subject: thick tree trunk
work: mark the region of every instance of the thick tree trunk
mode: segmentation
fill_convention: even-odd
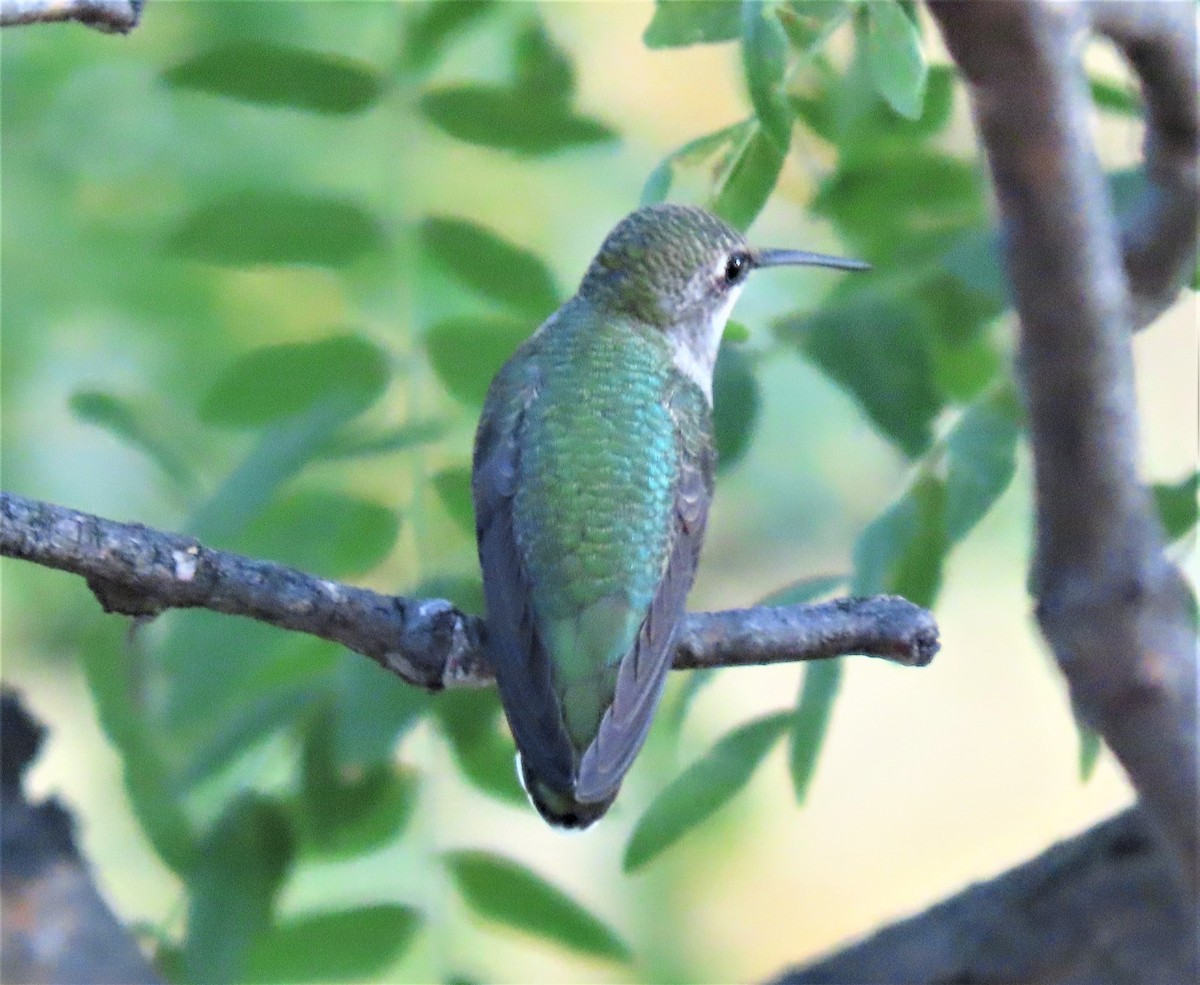
[[[1189,905],[1172,874],[1172,862],[1138,810],[1130,810],[1046,851],[1038,857],[986,883],[977,884],[921,914],[888,927],[838,953],[780,976],[776,985],[865,985],[902,982],[908,985],[962,983],[1086,983],[1090,985],[1190,985],[1200,980],[1197,946],[1200,934]]]

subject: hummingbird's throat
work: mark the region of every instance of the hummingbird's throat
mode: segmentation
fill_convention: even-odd
[[[711,408],[713,401],[713,374],[722,336],[732,310],[743,287],[739,285],[730,290],[722,305],[697,321],[684,321],[673,326],[666,332],[674,347],[673,362],[680,372],[699,385]]]

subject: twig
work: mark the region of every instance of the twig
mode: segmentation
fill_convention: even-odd
[[[19,26],[38,23],[56,23],[74,21],[105,33],[127,34],[138,25],[145,0],[0,0],[0,27]]]
[[[83,576],[105,610],[137,617],[152,617],[169,608],[201,608],[249,618],[334,641],[371,658],[409,683],[430,690],[491,685],[494,680],[482,652],[483,620],[463,613],[444,600],[390,596],[312,576],[281,565],[203,547],[195,539],[113,521],[7,493],[0,493],[0,553]],[[927,664],[938,650],[937,627],[931,613],[900,598],[882,596],[809,605],[688,615],[681,630],[674,666],[679,669],[809,660],[859,653],[917,667]]]
[[[138,24],[144,0],[0,0],[0,27],[17,26],[38,23],[49,23],[74,21],[107,33],[128,33]]]
[[[1130,332],[1134,323],[1116,223],[1089,134],[1090,105],[1079,54],[1087,11],[1077,4],[936,2],[930,3],[953,57],[969,81],[975,115],[987,152],[1006,229],[1007,264],[1020,318],[1020,363],[1035,466],[1037,533],[1033,580],[1039,623],[1066,676],[1078,711],[1105,737],[1178,855],[1185,880],[1196,889],[1200,841],[1197,827],[1196,646],[1183,579],[1164,557],[1161,531],[1137,472],[1137,427]],[[1159,122],[1171,116],[1164,107],[1174,100],[1148,62],[1139,63]]]

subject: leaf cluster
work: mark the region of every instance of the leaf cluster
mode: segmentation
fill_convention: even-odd
[[[495,370],[567,294],[538,251],[449,207],[414,215],[404,198],[404,142],[467,146],[533,173],[569,155],[594,154],[618,140],[614,125],[581,109],[574,62],[533,7],[479,0],[392,5],[205,4],[171,8],[193,52],[125,75],[85,52],[15,47],[4,63],[45,82],[49,105],[6,77],[6,124],[35,136],[6,144],[13,201],[32,203],[40,221],[5,215],[34,247],[77,251],[75,294],[18,247],[5,266],[6,371],[34,364],[33,326],[71,317],[74,305],[122,313],[122,341],[132,352],[173,350],[141,378],[89,378],[66,397],[72,415],[139,455],[177,528],[224,547],[335,577],[363,578],[481,612],[469,490],[469,432]],[[876,267],[871,277],[845,278],[826,299],[778,318],[764,340],[732,324],[715,374],[716,437],[723,470],[734,469],[753,450],[757,425],[769,411],[759,380],[768,360],[802,358],[851,397],[863,419],[907,465],[906,481],[857,536],[846,571],[785,586],[763,602],[790,605],[839,591],[899,593],[927,607],[936,603],[948,554],[983,520],[1015,475],[1024,426],[999,325],[1009,307],[979,166],[945,149],[959,81],[947,66],[933,63],[913,4],[896,0],[659,0],[643,39],[650,49],[724,44],[744,75],[746,116],[686,142],[649,173],[641,198],[659,202],[698,182],[700,201],[745,230],[799,161],[813,161],[811,210],[840,242]],[[425,696],[331,645],[202,612],[176,613],[126,640],[118,626],[71,612],[56,631],[74,640],[104,732],[121,756],[126,792],[151,847],[186,887],[186,925],[157,928],[159,966],[171,980],[277,982],[356,980],[393,974],[432,933],[432,907],[417,897],[295,913],[286,893],[296,874],[400,846],[487,926],[516,929],[595,960],[631,963],[630,942],[546,876],[495,852],[435,849],[419,820],[435,768],[410,762],[408,736],[432,733],[450,766],[477,794],[524,809],[498,699],[487,691]],[[622,851],[625,870],[640,870],[732,801],[782,743],[797,799],[808,794],[841,682],[840,663],[808,667],[793,705],[741,724],[691,760],[642,810]],[[1178,539],[1196,527],[1196,476],[1153,490],[1168,533]],[[716,672],[694,673],[663,708],[664,727],[676,730]],[[96,90],[141,97],[141,115],[88,121]],[[1114,83],[1094,81],[1096,103],[1111,112],[1139,113],[1137,100]],[[379,147],[387,148],[387,191],[378,191]],[[94,128],[116,136],[111,147],[90,142]],[[1098,748],[1085,741],[1085,770]]]

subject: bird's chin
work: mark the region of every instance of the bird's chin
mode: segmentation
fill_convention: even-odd
[[[721,307],[710,313],[700,322],[684,323],[674,327],[668,334],[674,346],[673,361],[677,369],[700,387],[711,406],[713,374],[722,336],[734,306],[742,290],[741,284],[731,290]]]

